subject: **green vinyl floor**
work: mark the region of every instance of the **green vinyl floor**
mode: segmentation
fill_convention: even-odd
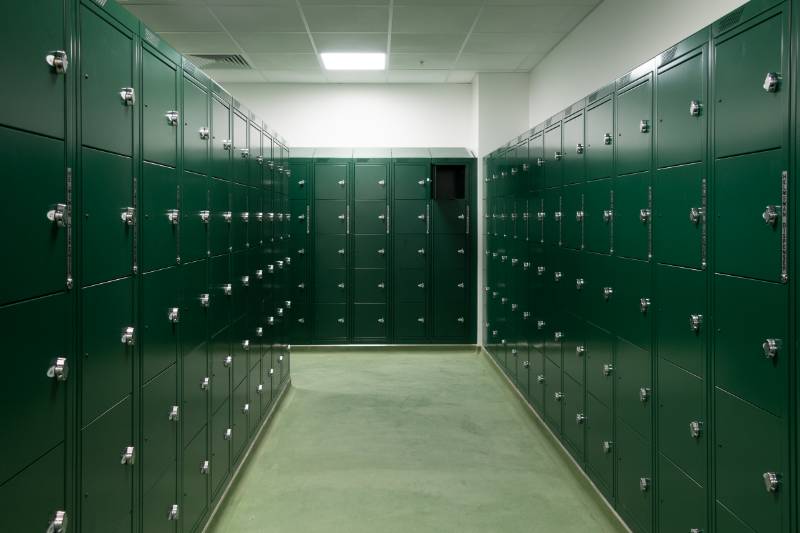
[[[215,533],[276,532],[328,533],[457,532],[596,533],[626,531],[533,417],[487,358],[474,350],[398,351],[367,351],[344,352],[294,351],[292,361],[292,385],[269,427],[263,433],[209,530]]]

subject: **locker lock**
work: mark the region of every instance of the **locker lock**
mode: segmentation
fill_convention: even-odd
[[[249,351],[250,347],[250,340],[248,339],[244,339],[241,344],[244,351]]]
[[[518,356],[518,352],[516,348],[512,348],[511,352],[512,356],[516,358]]]
[[[584,154],[585,150],[584,144],[578,143],[576,147],[576,152],[579,156],[580,155]]]
[[[345,180],[339,180],[338,183],[339,186],[344,187],[345,185]]]
[[[692,207],[694,208],[690,208],[689,215],[689,221],[694,224],[697,225],[705,214],[705,208],[696,208]]]
[[[297,251],[298,256],[299,255],[305,255],[306,252],[304,248],[302,248]]]
[[[502,346],[506,346],[507,342],[506,339],[501,339],[501,344]]]
[[[243,414],[247,414],[249,412],[250,408],[250,404],[248,403],[246,403],[242,408],[242,412]]]
[[[498,335],[498,330],[492,330],[492,336],[495,337]]]
[[[563,277],[563,273],[558,271],[554,273],[554,281],[556,282],[560,282]]]
[[[418,185],[421,186],[425,186],[426,182],[425,180],[418,180]]]
[[[385,323],[385,319],[382,317],[380,318],[378,318],[377,321],[379,324],[383,324]]]
[[[582,278],[577,278],[576,281],[576,290],[580,291],[583,287],[585,284],[585,280]]]
[[[200,303],[202,307],[207,308],[209,307],[210,303],[210,295],[206,293],[207,294],[201,294],[199,298]]]
[[[305,283],[301,283],[297,285],[297,288],[301,290],[305,289]]]
[[[343,318],[338,318],[337,321],[339,324],[343,324],[345,323],[345,319]]]
[[[270,368],[268,372],[269,377],[274,375],[274,368]]]
[[[135,207],[125,207],[121,213],[120,218],[126,225],[131,226],[134,224],[135,216]]]
[[[585,346],[581,345],[577,345],[579,346],[576,346],[576,356],[580,357],[584,355],[586,353],[586,349]]]
[[[171,126],[176,126],[178,125],[178,121],[179,115],[178,111],[172,110],[165,112],[165,117],[167,121],[167,123]]]
[[[422,249],[418,249],[417,252],[419,255],[425,255],[425,250],[424,248]]]
[[[762,475],[766,491],[770,493],[774,493],[778,491],[779,486],[781,482],[779,474],[772,472],[767,472]]]
[[[511,309],[512,311],[516,311],[518,308],[518,304],[514,303],[511,304]]]
[[[528,270],[530,268],[531,264],[530,262],[524,262],[523,264],[523,268],[524,270]]]
[[[274,221],[275,217],[275,213],[271,212],[270,212],[266,214],[269,221]]]
[[[274,274],[275,270],[275,268],[273,264],[269,264],[268,266],[267,264],[267,273],[270,274]]]
[[[539,276],[543,275],[546,269],[544,266],[538,266],[537,269],[537,273]]]
[[[232,222],[232,212],[230,211],[226,211],[222,213],[222,216],[225,221],[225,222],[230,223]]]
[[[242,159],[246,159],[249,158],[249,149],[245,148],[241,148],[240,151],[240,155]]]
[[[537,212],[537,220],[541,222],[545,220],[546,216],[546,212],[540,211],[541,212]]]
[[[66,52],[61,50],[50,51],[46,56],[46,61],[49,66],[51,66],[55,73],[62,74],[66,73],[69,65],[68,60],[68,56]]]
[[[166,215],[167,217],[169,222],[173,225],[178,225],[180,216],[180,213],[178,209],[171,209],[167,211]]]
[[[502,263],[506,262],[508,260],[508,256],[506,255],[501,255],[501,257],[500,258]]]
[[[284,268],[284,261],[282,260],[277,260],[275,263],[275,264],[279,270]]]
[[[172,504],[168,513],[168,520],[173,521],[178,520],[179,516],[179,507],[177,504]]]
[[[298,318],[297,321],[300,324],[305,324],[305,319],[301,317],[302,318]]]
[[[249,220],[250,214],[247,212],[242,212],[240,215],[240,217],[243,222],[249,222]]]
[[[527,369],[531,366],[530,365],[529,361],[524,361],[523,363],[523,367],[526,369]]]
[[[255,217],[258,222],[262,222],[264,218],[264,213],[262,212],[256,212],[255,215]]]
[[[231,355],[228,355],[224,357],[223,361],[223,365],[227,368],[231,367],[232,365],[233,359]]]
[[[232,148],[232,140],[226,139],[224,140],[222,140],[222,145],[224,150],[226,151],[230,151]]]
[[[341,282],[337,284],[338,288],[340,289],[344,289],[345,287],[345,283]]]
[[[416,217],[420,220],[424,220],[426,219],[426,215],[425,214],[421,214]]]
[[[555,392],[554,395],[554,400],[560,402],[563,400],[564,396],[565,395],[561,392]]]
[[[695,117],[700,116],[702,106],[700,102],[696,100],[692,100],[690,103],[689,110],[689,115]]]
[[[275,324],[275,318],[272,316],[268,316],[267,319],[267,325],[270,326],[274,326]]]
[[[204,460],[201,464],[200,470],[201,474],[206,475],[209,473],[210,469],[210,463],[208,460]]]
[[[46,533],[66,533],[68,526],[68,516],[66,511],[60,510],[56,511],[47,528]]]
[[[179,407],[177,406],[172,406],[168,415],[168,420],[171,421],[178,421],[179,419]]]
[[[603,213],[603,220],[606,224],[610,223],[613,218],[613,211],[611,210],[604,210]]]
[[[134,88],[126,87],[120,89],[119,94],[122,101],[125,106],[133,106],[135,103],[135,92]]]
[[[231,296],[232,294],[232,284],[228,283],[229,284],[223,284],[222,287],[223,294],[226,296]]]
[[[528,320],[526,319],[530,318],[530,312],[526,311],[524,312],[523,313],[523,320]]]
[[[559,221],[559,223],[562,219],[562,215],[563,215],[561,211],[558,211],[554,213],[554,220]]]
[[[603,295],[605,299],[605,300],[609,300],[613,293],[614,292],[612,287],[604,287],[603,290]]]
[[[643,477],[639,479],[639,486],[641,491],[644,492],[648,491],[650,487],[651,481],[649,478]]]
[[[422,324],[425,323],[425,318],[423,317],[418,317],[417,320],[417,322]],[[493,330],[493,335],[496,336],[498,332],[495,330],[494,332]]]
[[[603,375],[607,377],[611,375],[613,371],[613,365],[611,364],[604,364],[603,367]]]
[[[423,282],[421,282],[417,284],[417,287],[421,289],[424,289],[425,287],[425,283]]]
[[[285,300],[284,303],[285,308],[288,310],[292,308],[292,301],[290,300]]]
[[[539,330],[543,330],[546,324],[545,325],[545,321],[541,320],[540,320],[538,321],[537,322],[537,329]]]
[[[465,286],[464,282],[461,282],[457,284],[457,287],[464,290]]]
[[[602,446],[602,448],[603,452],[607,454],[610,453],[613,448],[613,442],[611,441],[603,441]]]
[[[241,277],[241,283],[243,287],[249,287],[250,283],[250,279],[249,275],[246,275]]]
[[[198,130],[198,133],[201,140],[208,140],[210,135],[210,131],[208,127],[203,127]]]
[[[641,387],[639,390],[639,400],[643,403],[648,401],[650,397],[651,391],[651,389],[646,387]]]
[[[208,377],[204,377],[202,381],[200,386],[201,390],[207,391],[209,389],[210,385],[210,378]]]
[[[605,145],[611,145],[612,143],[613,138],[611,134],[609,133],[605,133],[604,136],[603,141]]]
[[[210,212],[207,210],[202,210],[199,212],[199,216],[204,224],[208,224],[210,219]]]
[[[699,314],[692,314],[689,321],[690,323],[690,329],[694,332],[698,332],[703,322],[703,315]]]
[[[223,436],[224,438],[224,440],[231,440],[232,436],[232,428],[226,428]]]
[[[578,210],[580,211],[576,211],[576,215],[575,217],[577,222],[583,222],[585,217],[585,214],[583,210]]]
[[[537,158],[537,166],[539,167],[543,167],[545,163],[545,160],[542,158]]]
[[[651,216],[651,210],[648,208],[643,208],[645,209],[640,209],[639,216],[640,220],[642,223],[646,223],[650,220]]]
[[[280,307],[279,306],[276,310],[276,312],[277,316],[281,317],[284,316],[284,308]]]
[[[173,307],[169,309],[168,314],[168,319],[171,323],[176,324],[179,322],[179,308],[177,307]]]
[[[689,429],[691,438],[695,439],[699,439],[701,435],[702,431],[702,422],[698,421],[693,421],[689,423]]]
[[[46,373],[47,377],[55,379],[57,381],[63,382],[67,380],[69,371],[68,363],[66,357],[57,357],[49,368]]]
[[[55,223],[59,227],[65,227],[67,224],[67,205],[59,203],[55,205],[53,209],[49,210],[46,214],[47,219],[51,222]]]
[[[502,297],[501,300],[501,304],[504,305],[508,302],[508,298],[506,297]]]
[[[379,186],[384,187],[385,187],[387,181],[382,179],[377,182]]]
[[[762,214],[762,218],[767,225],[771,226],[775,226],[777,220],[780,213],[780,207],[773,205],[767,205],[763,213]]]
[[[125,465],[133,465],[135,461],[135,448],[132,446],[128,446],[122,451],[120,464]]]
[[[257,395],[258,394],[262,394],[264,390],[264,388],[263,384],[258,384],[256,388]]]
[[[563,159],[564,155],[562,152],[556,151],[554,154],[554,160],[556,161],[560,161]]]
[[[135,332],[134,327],[129,326],[123,329],[121,337],[121,342],[128,346],[133,346],[135,343]]]
[[[386,252],[385,249],[381,248],[383,249],[378,249],[377,252],[380,255],[385,255]]]
[[[537,376],[537,382],[541,384],[542,384],[545,382],[545,378],[544,375],[540,375],[542,374],[538,375]]]
[[[640,298],[640,310],[642,314],[646,314],[651,304],[651,302],[650,298],[642,297],[644,298]]]
[[[762,345],[763,355],[768,359],[773,359],[777,356],[780,349],[782,345],[781,339],[767,338]]]
[[[554,341],[556,342],[560,342],[563,340],[564,336],[563,332],[557,331],[555,332],[554,333]]]
[[[577,413],[576,416],[576,423],[580,425],[584,423],[586,420],[586,418],[585,414],[581,413]]]
[[[648,133],[650,130],[650,125],[648,120],[641,120],[640,122],[639,129],[641,133]]]
[[[780,82],[780,74],[773,72],[769,72],[766,76],[763,86],[764,90],[770,93],[774,93],[778,91]]]
[[[518,173],[518,172],[517,168],[512,168],[511,171],[511,175],[514,176]]]
[[[338,216],[338,220],[344,221],[346,219],[346,215],[345,214],[341,214],[339,215]]]
[[[377,287],[380,289],[385,289],[385,283],[383,282],[381,282],[377,284]]]
[[[526,172],[529,170],[529,165],[527,163],[523,163],[522,168],[523,171]]]
[[[260,326],[256,328],[255,333],[257,337],[262,337],[263,335],[263,327],[260,327]]]

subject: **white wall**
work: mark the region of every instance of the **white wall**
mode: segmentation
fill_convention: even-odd
[[[468,84],[244,84],[228,83],[224,85],[230,93],[267,122],[270,128],[278,131],[287,141],[290,146],[319,147],[463,147],[476,150],[472,116],[473,103],[472,86]]]
[[[605,0],[570,33],[532,72],[530,78],[530,126],[535,125],[650,59],[746,2],[745,0]]]

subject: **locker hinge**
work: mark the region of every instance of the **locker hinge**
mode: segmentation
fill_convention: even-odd
[[[708,243],[707,228],[708,198],[707,200],[708,192],[707,179],[702,177],[701,184],[701,261],[701,266],[704,271],[707,267],[707,251]]]
[[[648,228],[647,226],[648,236],[648,259],[652,259],[653,253],[653,228],[652,217],[653,199],[652,186],[648,186],[648,216],[647,220]]]
[[[781,283],[787,283],[789,279],[788,270],[788,217],[789,213],[788,208],[788,171],[783,171],[781,185]]]
[[[559,247],[563,246],[562,233],[563,235],[563,216],[558,216],[558,243]],[[563,197],[559,195],[559,204],[558,213],[561,214],[563,213]]]
[[[580,211],[581,215],[579,220],[581,227],[581,242],[580,246],[581,250],[585,250],[585,215],[584,217],[585,209],[585,194],[581,193],[581,206]]]
[[[545,216],[542,215],[545,213],[544,199],[540,199],[540,207],[538,219],[540,222],[540,243],[543,244],[545,243],[544,231],[545,229],[544,224],[545,226]]]
[[[66,236],[66,287],[68,290],[72,289],[74,282],[73,278],[72,265],[73,244],[72,239],[72,201],[73,179],[72,167],[67,167],[65,176],[66,186],[66,203],[65,214]]]
[[[179,266],[181,263],[181,231],[176,229],[176,262]],[[177,222],[176,224],[180,225],[181,201],[181,187],[180,183],[177,187],[176,198]]]
[[[609,232],[609,237],[610,247],[609,251],[612,255],[614,252],[614,230],[615,222],[614,218],[615,198],[614,191],[613,188],[610,192],[610,208],[609,210],[611,215],[609,221],[609,225],[610,227]]]
[[[137,256],[138,244],[138,218],[137,214],[138,200],[138,178],[134,175],[132,179],[132,183],[133,187],[132,192],[132,204],[133,208],[132,213],[132,229],[133,233],[132,244],[132,274],[138,274],[138,260]]]

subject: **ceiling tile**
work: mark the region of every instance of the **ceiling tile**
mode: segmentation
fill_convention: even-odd
[[[425,51],[448,52],[458,52],[460,49],[466,37],[466,33],[460,34],[445,34],[433,33],[429,34],[401,33],[392,33],[391,50],[399,52],[412,52]]]
[[[520,6],[543,6],[547,5],[566,6],[595,6],[601,3],[603,0],[486,0],[487,5]]]
[[[266,70],[261,73],[265,81],[273,83],[323,83],[327,81],[326,77],[321,70],[313,71],[301,71],[279,70]]]
[[[167,5],[190,4],[198,5],[207,3],[205,0],[117,0],[117,3],[127,6],[130,5]]]
[[[253,66],[258,69],[265,70],[310,70],[319,69],[319,63],[316,55],[312,53],[254,53],[248,55],[253,62]]]
[[[308,6],[303,8],[311,32],[388,32],[389,8],[382,6],[326,6]]]
[[[245,7],[236,7],[213,8],[213,12],[228,31],[235,34],[247,32],[267,32],[271,31],[288,32],[305,32],[305,26],[296,7],[269,6],[261,7]]]
[[[477,6],[483,5],[484,0],[394,0],[394,5],[397,6],[462,6],[468,6],[472,5]]]
[[[317,49],[320,53],[327,52],[386,52],[388,34],[384,33],[314,33],[313,36]]]
[[[518,6],[486,6],[475,28],[475,32],[490,32],[505,33],[512,32],[527,33],[537,31],[544,31],[565,33],[569,31],[591,11],[592,7],[583,5],[545,5],[536,7]]]
[[[299,0],[303,7],[307,6],[324,5],[337,5],[360,6],[388,6],[390,2],[387,0]]]
[[[538,50],[547,51],[561,39],[564,34],[556,33],[471,33],[463,52],[494,53],[514,52],[523,53],[529,53]]]
[[[220,26],[206,7],[187,5],[126,5],[125,7],[154,31],[158,32],[197,31],[221,31]]]
[[[263,78],[258,71],[248,70],[219,70],[212,69],[204,71],[207,75],[219,83],[253,82],[264,82]]]
[[[520,63],[518,67],[519,70],[530,71],[544,59],[546,53],[533,53]]]
[[[296,9],[296,0],[201,0],[205,3],[211,6],[277,6],[292,7]],[[182,2],[185,0],[177,0]],[[189,0],[192,1],[199,1],[197,0]]]
[[[493,54],[463,53],[454,67],[458,69],[482,71],[514,71],[527,56],[524,54]]]
[[[465,70],[450,70],[448,75],[447,82],[450,83],[472,83],[475,77],[476,73],[475,71]]]
[[[444,83],[447,79],[449,70],[397,70],[388,72],[388,81],[392,83]]]
[[[393,20],[393,31],[400,33],[421,33],[425,34],[444,33],[459,33],[466,34],[470,29],[479,10],[478,6],[463,6],[453,7],[424,5],[426,6],[395,6]]]
[[[239,49],[226,32],[182,32],[176,33],[164,32],[159,35],[181,53],[207,54],[218,53],[218,54],[231,53],[240,53]]]
[[[233,34],[236,40],[246,52],[313,52],[310,40],[307,33],[303,32],[291,33],[282,33],[276,32],[272,33],[262,32],[255,33],[248,32],[244,33]]]
[[[336,83],[384,83],[386,80],[386,72],[382,71],[381,72],[347,71],[329,71],[325,73],[329,81]]]
[[[448,69],[452,67],[457,57],[457,53],[435,53],[392,53],[390,57],[389,69],[410,69],[414,70],[443,69]]]

